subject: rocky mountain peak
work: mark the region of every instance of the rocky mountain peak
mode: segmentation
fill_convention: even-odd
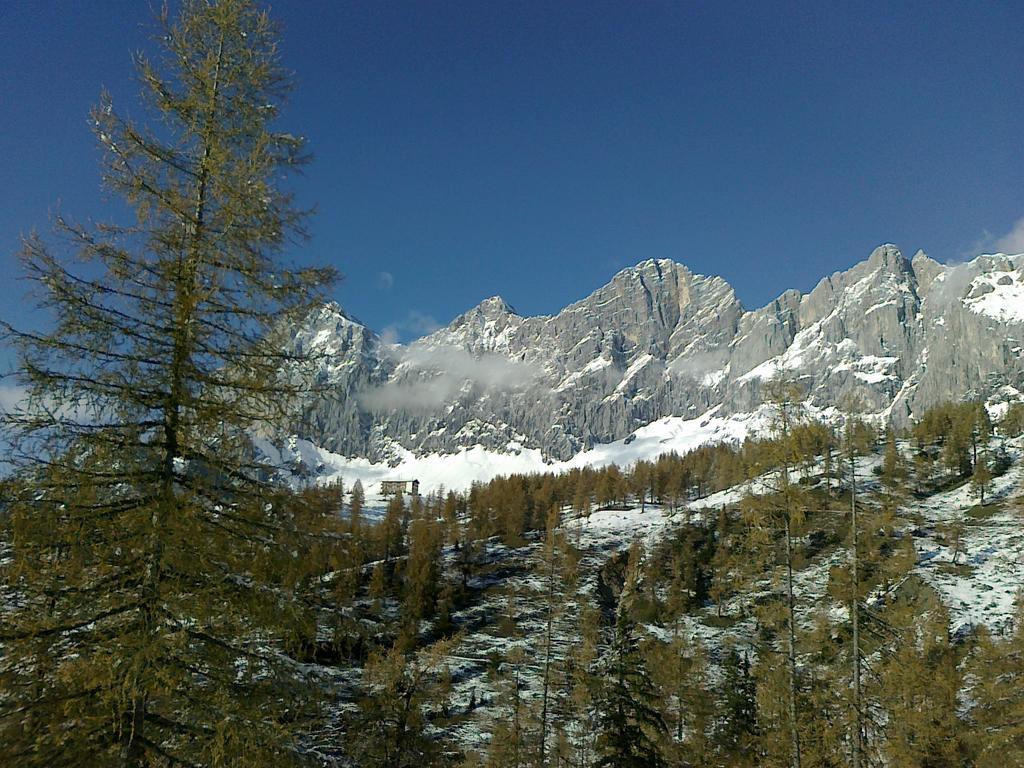
[[[519,316],[515,309],[501,297],[496,295],[483,300],[474,307],[458,316],[448,325],[446,329],[454,329],[470,325],[479,325],[497,322],[508,322],[510,318],[518,318]]]
[[[696,416],[717,406],[720,415],[748,413],[761,406],[764,382],[781,374],[803,383],[814,406],[827,411],[848,394],[858,396],[871,411],[900,424],[934,403],[1009,386],[1024,391],[1024,259],[1004,256],[981,257],[959,267],[943,266],[919,252],[911,262],[893,244],[884,244],[851,268],[825,277],[807,295],[791,289],[763,308],[746,312],[725,279],[701,275],[668,259],[649,259],[619,272],[605,285],[553,316],[522,317],[499,296],[488,298],[445,327],[405,348],[385,348],[335,304],[325,307],[298,333],[304,343],[338,353],[327,380],[339,382],[336,401],[314,404],[304,422],[316,427],[303,436],[344,454],[378,458],[399,447],[414,453],[449,452],[476,445],[504,452],[511,445],[539,449],[546,457],[564,459],[594,444],[624,439],[639,427],[667,416]]]
[[[645,286],[650,290],[656,292],[677,293],[680,286],[686,287],[694,276],[687,266],[668,259],[650,259],[639,262],[637,265],[620,270],[604,288],[627,288],[637,286]]]
[[[484,300],[477,305],[476,310],[486,317],[496,317],[504,315],[519,315],[514,307],[507,302],[499,295],[495,295]]]
[[[366,327],[358,318],[344,310],[338,302],[334,301],[329,301],[313,312],[310,316],[310,324],[319,326],[340,325],[353,325]]]
[[[883,270],[889,272],[905,272],[912,271],[911,263],[903,255],[899,248],[892,244],[883,244],[872,252],[867,261],[867,266],[870,271]]]
[[[298,350],[308,352],[314,351],[320,354],[341,354],[353,348],[361,350],[377,341],[378,337],[357,319],[345,311],[338,303],[331,301],[312,311],[303,323],[293,330],[291,336],[291,345]]]
[[[484,300],[473,308],[457,317],[448,325],[416,343],[418,347],[430,347],[449,346],[458,347],[474,354],[489,353],[508,349],[510,337],[523,322],[523,318],[517,314],[514,308],[500,296],[494,296]]]
[[[648,259],[640,262],[636,265],[623,271],[637,274],[657,280],[662,280],[671,275],[681,273],[687,275],[692,274],[687,266],[669,259]]]

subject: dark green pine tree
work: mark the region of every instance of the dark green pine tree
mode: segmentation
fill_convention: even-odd
[[[661,747],[669,732],[658,706],[658,694],[647,668],[635,631],[624,610],[620,610],[606,664],[599,706],[600,722],[596,747],[599,758],[596,764],[599,768],[660,768],[667,765]]]
[[[720,689],[718,713],[714,739],[717,751],[727,765],[747,765],[752,761],[756,747],[757,727],[756,683],[751,674],[749,660],[746,654],[741,655],[732,647],[723,661],[723,673]]]
[[[21,379],[29,398],[21,412],[5,419],[22,461],[3,510],[0,616],[0,764],[7,766],[178,766],[285,765],[301,762],[304,708],[317,698],[303,670],[287,655],[307,645],[316,623],[302,592],[312,583],[325,541],[339,541],[332,511],[277,486],[255,456],[251,434],[256,425],[286,424],[290,405],[305,391],[304,360],[283,350],[282,331],[310,313],[332,271],[288,269],[279,259],[283,247],[301,233],[302,215],[278,180],[302,162],[302,140],[275,127],[289,78],[279,65],[276,26],[247,0],[184,0],[177,18],[160,17],[158,59],[136,58],[143,102],[157,128],[150,131],[120,116],[106,95],[92,117],[104,154],[104,185],[135,211],[131,224],[88,226],[57,220],[67,258],[34,236],[24,243],[22,261],[54,326],[38,333],[5,328],[19,350]]]

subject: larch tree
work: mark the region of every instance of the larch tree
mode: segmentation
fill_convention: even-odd
[[[671,639],[666,643],[655,641],[651,644],[652,674],[660,693],[660,707],[669,727],[668,751],[671,756],[670,764],[681,765],[699,763],[700,759],[710,754],[711,746],[708,736],[715,713],[712,701],[708,672],[707,654],[698,635],[687,638],[680,630],[680,620],[674,620]]]
[[[974,468],[971,479],[971,486],[979,494],[979,504],[984,507],[986,490],[990,487],[993,479],[993,474],[990,464],[991,462],[989,452],[990,429],[986,420],[980,422],[978,430],[979,435],[974,452]]]
[[[970,730],[960,716],[958,698],[964,686],[964,673],[960,666],[960,652],[950,636],[948,610],[936,600],[931,608],[910,603],[893,607],[888,620],[897,633],[895,642],[885,655],[879,671],[880,685],[878,695],[886,718],[884,750],[886,764],[929,766],[940,768],[969,765]]]
[[[781,623],[780,631],[785,659],[785,730],[787,734],[788,764],[793,768],[801,768],[800,719],[798,714],[801,685],[797,641],[799,611],[794,581],[797,536],[805,521],[805,513],[808,505],[807,494],[792,475],[801,458],[793,437],[793,431],[798,422],[804,394],[798,385],[780,378],[768,383],[767,399],[775,411],[773,427],[774,439],[765,450],[764,458],[769,468],[762,479],[764,493],[750,493],[743,500],[744,519],[748,527],[747,546],[764,567],[776,560],[776,540],[781,538],[783,550],[779,555],[783,569],[783,592],[780,603],[769,607],[764,617],[772,624]]]
[[[570,611],[579,609],[576,593],[578,586],[578,556],[569,544],[561,524],[561,508],[553,504],[548,510],[543,544],[538,553],[538,559],[535,565],[535,577],[543,592],[535,596],[538,603],[544,607],[544,631],[537,650],[537,659],[541,667],[541,692],[538,752],[538,764],[542,766],[552,762],[552,753],[549,747],[550,736],[564,730],[566,715],[566,694],[570,686],[569,659],[558,652],[557,629]]]
[[[569,673],[567,682],[571,720],[570,728],[576,753],[575,764],[581,766],[590,766],[598,727],[598,714],[594,705],[598,682],[594,671],[600,655],[601,608],[591,605],[581,605],[577,612],[576,619],[578,641],[572,644],[569,650]]]
[[[894,510],[906,495],[907,491],[906,485],[909,472],[906,461],[899,448],[895,433],[889,428],[886,432],[886,444],[882,461],[880,478],[884,494],[883,501],[888,510]]]
[[[559,568],[563,545],[559,529],[560,517],[560,509],[553,505],[548,511],[544,543],[541,553],[540,574],[543,583],[545,619],[545,628],[543,640],[543,663],[538,765],[544,767],[548,744],[550,704],[551,704],[554,642],[554,627],[564,596],[559,594],[560,578]]]
[[[404,521],[408,514],[403,495],[399,493],[392,497],[388,504],[382,521],[374,529],[374,535],[377,541],[377,554],[383,562],[389,585],[394,575],[395,560],[405,555],[406,533]]]
[[[529,666],[524,645],[514,645],[504,655],[504,662],[495,671],[492,686],[496,693],[496,701],[500,713],[490,726],[491,734],[486,765],[490,768],[521,768],[532,763],[531,734],[535,713],[529,699],[523,695],[525,685],[523,678]]]
[[[851,768],[860,768],[864,761],[864,741],[865,731],[862,676],[863,672],[863,657],[861,641],[861,612],[863,569],[860,557],[861,551],[860,537],[861,525],[857,480],[857,456],[870,448],[873,441],[871,431],[857,416],[863,408],[858,402],[851,400],[844,405],[845,417],[842,443],[848,470],[848,487],[850,498],[850,536],[848,553],[849,565],[848,606],[851,624],[850,666],[851,670],[852,702]]]
[[[348,751],[358,765],[374,765],[404,768],[434,764],[443,745],[428,735],[429,715],[442,699],[447,698],[450,679],[446,663],[461,639],[456,636],[415,652],[406,653],[398,642],[388,650],[380,649],[371,653],[365,665],[361,681],[362,695],[359,700],[358,727],[350,730]]]
[[[442,573],[441,552],[441,544],[442,532],[437,522],[426,518],[419,518],[411,522],[409,530],[409,555],[405,565],[405,579],[402,609],[403,631],[411,645],[417,636],[419,622],[433,615],[439,590]]]
[[[847,606],[849,621],[841,621],[841,627],[825,610],[820,614],[818,642],[812,643],[824,672],[818,676],[814,711],[824,715],[833,699],[845,701],[846,711],[841,719],[852,766],[868,765],[876,748],[871,742],[881,740],[876,698],[869,695],[875,683],[871,678],[877,671],[868,661],[868,651],[892,630],[879,611],[884,604],[880,596],[890,594],[894,586],[902,583],[918,558],[908,537],[898,536],[897,506],[905,498],[908,473],[893,432],[887,434],[880,472],[880,488],[869,492],[867,479],[857,465],[858,457],[870,452],[878,438],[873,429],[858,416],[859,407],[853,400],[844,403],[845,419],[840,445],[840,450],[848,494],[849,524],[845,561],[831,567],[827,594],[838,602]],[[836,635],[850,638],[849,642],[833,643],[828,638]],[[819,727],[819,734],[828,733],[829,727]]]
[[[718,510],[715,531],[715,547],[710,566],[711,572],[709,588],[709,597],[715,603],[716,618],[723,618],[723,609],[730,596],[735,592],[743,577],[742,551],[736,545],[738,537],[733,530],[734,526],[728,509],[724,506]]]
[[[1024,690],[1020,684],[1024,671],[1024,603],[1019,603],[1013,632],[1009,637],[995,638],[986,630],[982,630],[969,668],[976,682],[972,695],[974,703],[971,714],[973,738],[976,746],[976,765],[980,768],[993,768],[1024,763]]]
[[[1024,433],[1024,403],[1018,402],[1014,402],[1009,404],[1005,413],[1002,419],[999,423],[999,431],[1007,437],[1017,437]]]
[[[286,651],[308,640],[312,619],[298,593],[304,583],[310,528],[320,524],[302,509],[302,498],[279,487],[253,450],[252,428],[288,420],[289,406],[305,388],[303,360],[283,343],[283,330],[308,313],[334,275],[329,269],[291,270],[281,262],[282,249],[302,235],[303,215],[278,180],[303,162],[303,140],[275,127],[289,78],[279,63],[276,28],[266,14],[244,0],[184,1],[178,17],[159,17],[159,59],[136,58],[143,100],[159,125],[151,131],[121,116],[105,94],[91,120],[104,153],[104,184],[136,213],[132,224],[83,226],[57,219],[64,247],[58,254],[37,236],[23,242],[22,263],[53,323],[49,331],[5,330],[20,354],[20,380],[28,391],[26,405],[5,419],[20,464],[5,505],[3,537],[11,546],[1,569],[6,599],[0,634],[0,764],[21,766],[282,765],[301,761],[302,701],[317,699]]]

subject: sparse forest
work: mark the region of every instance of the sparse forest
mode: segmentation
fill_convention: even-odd
[[[1024,405],[1011,405],[994,421],[982,402],[950,403],[930,409],[906,431],[882,430],[849,402],[830,424],[807,418],[798,386],[778,381],[764,393],[774,419],[764,437],[557,474],[509,475],[462,489],[392,497],[385,509],[369,509],[363,484],[302,484],[261,462],[254,438],[287,428],[293,403],[324,383],[308,378],[309,357],[282,351],[281,330],[321,302],[333,271],[289,269],[280,259],[305,219],[279,180],[304,162],[302,139],[276,126],[289,81],[277,58],[275,27],[266,14],[243,0],[187,1],[178,17],[160,17],[160,59],[136,61],[144,99],[158,128],[125,119],[105,95],[91,118],[104,155],[104,183],[135,211],[131,224],[86,226],[58,218],[59,250],[36,236],[24,241],[23,265],[54,325],[45,332],[3,326],[17,350],[28,401],[4,418],[13,451],[0,509],[0,765],[35,766],[285,766],[555,768],[698,766],[958,768],[1024,766],[1024,570],[1004,577],[1016,588],[1016,613],[997,625],[951,624],[953,608],[936,584],[959,584],[976,570],[975,531],[1021,524]],[[935,582],[921,576],[922,542],[938,557]]]
[[[418,696],[417,721],[404,721],[410,759],[490,766],[689,765],[958,765],[990,765],[993,744],[1002,744],[999,760],[1021,759],[1024,742],[1008,711],[1019,711],[1022,699],[1007,689],[1018,673],[1022,636],[1019,617],[1001,626],[951,634],[949,613],[935,592],[914,573],[916,527],[924,525],[913,504],[965,488],[975,504],[938,532],[956,563],[959,528],[999,510],[1006,500],[983,503],[978,462],[986,462],[988,484],[1013,466],[1004,435],[1012,429],[1012,413],[996,426],[977,404],[937,406],[906,434],[878,433],[851,412],[839,429],[801,419],[798,399],[780,403],[776,436],[737,445],[710,446],[624,469],[613,466],[556,475],[508,476],[468,490],[395,501],[362,546],[361,580],[348,582],[347,603],[356,618],[342,634],[347,648],[371,646],[370,655],[399,652],[411,667],[408,696]],[[646,509],[669,519],[660,537],[595,554],[591,518]],[[806,581],[814,571],[821,574],[819,595]],[[484,635],[492,642],[490,656],[478,655]],[[353,698],[378,695],[372,685]],[[349,662],[360,668],[361,655],[348,653]],[[722,505],[701,504],[719,493]],[[1000,690],[990,701],[982,691]]]

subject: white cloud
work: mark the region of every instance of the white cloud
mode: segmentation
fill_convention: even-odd
[[[409,370],[409,377],[399,381],[392,381],[378,387],[364,391],[358,396],[362,405],[372,411],[398,410],[405,411],[429,411],[454,400],[465,390],[502,391],[523,387],[532,382],[536,375],[530,367],[522,363],[497,355],[489,354],[475,356],[463,349],[454,346],[428,347],[413,345],[401,350],[399,361]]]
[[[938,307],[945,307],[959,302],[965,295],[972,280],[976,273],[972,268],[971,262],[950,261],[945,264],[947,268],[943,274],[934,282],[929,290],[929,301]]]
[[[409,310],[405,319],[393,323],[385,327],[380,334],[383,342],[387,344],[397,344],[404,338],[420,338],[438,330],[441,326],[431,315],[415,310]]]
[[[1016,254],[1024,253],[1024,216],[1015,222],[1010,232],[996,240],[994,245],[997,252],[1015,255]]]
[[[379,387],[367,390],[359,394],[359,401],[364,408],[373,412],[390,411],[421,412],[430,411],[454,399],[460,386],[452,377],[440,375],[432,379],[403,382],[389,382]]]
[[[943,262],[948,266],[952,266],[962,262],[971,260],[980,254],[991,252],[991,248],[994,238],[992,234],[987,230],[983,230],[981,234],[973,243],[962,250],[958,258],[951,258]]]
[[[427,335],[438,330],[441,326],[433,317],[428,314],[422,313],[416,310],[409,310],[408,317],[405,326],[408,331],[419,336]]]

